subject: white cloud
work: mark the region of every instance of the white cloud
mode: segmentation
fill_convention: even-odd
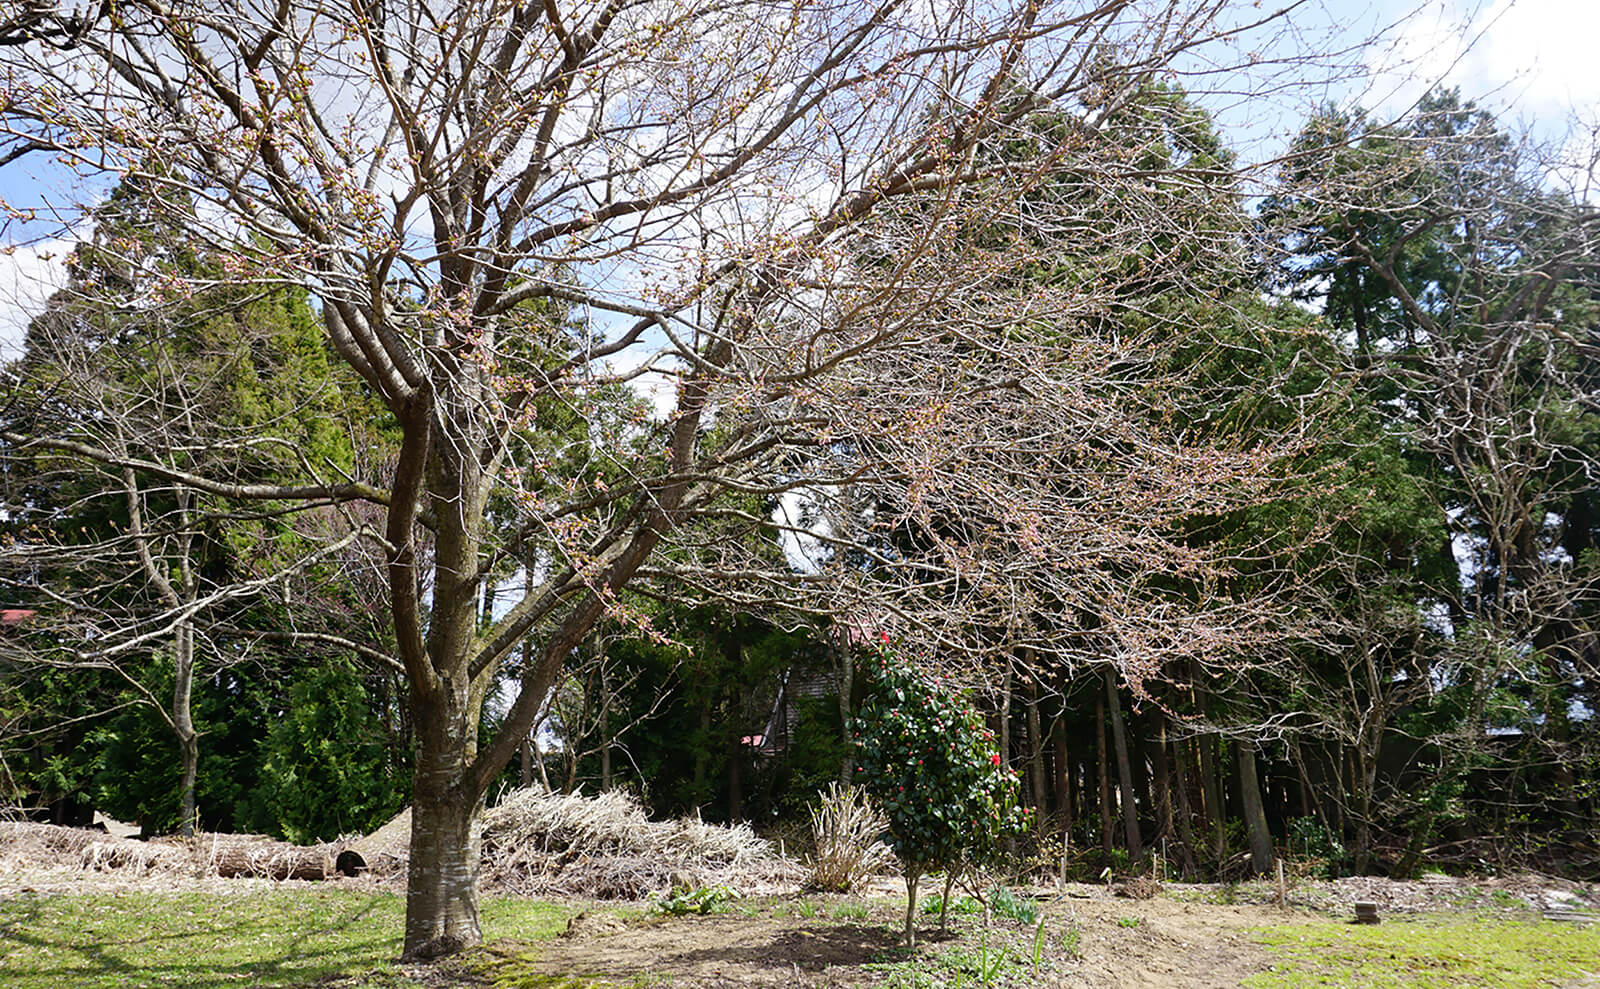
[[[1373,104],[1391,112],[1401,112],[1432,85],[1460,86],[1464,97],[1540,125],[1547,133],[1563,129],[1570,114],[1600,105],[1600,73],[1594,65],[1594,39],[1600,35],[1600,5],[1588,0],[1432,0],[1419,6],[1400,26],[1394,44],[1375,50],[1369,66],[1374,71]],[[1388,0],[1378,9],[1397,16],[1407,11],[1409,4]]]
[[[0,359],[9,359],[19,354],[29,322],[42,311],[50,296],[66,282],[65,261],[74,246],[74,241],[62,237],[14,247],[0,254]]]
[[[1505,87],[1505,101],[1541,118],[1564,115],[1571,108],[1592,107],[1600,102],[1600,74],[1595,65],[1595,38],[1600,35],[1600,6],[1589,0],[1499,0],[1473,20],[1473,30],[1483,36],[1463,62],[1462,79],[1474,77]]]

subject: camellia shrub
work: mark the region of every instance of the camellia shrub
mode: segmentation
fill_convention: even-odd
[[[965,697],[917,669],[884,643],[861,664],[868,692],[853,726],[857,744],[856,777],[888,821],[887,842],[902,864],[907,884],[906,942],[913,945],[918,882],[923,874],[942,871],[946,874],[946,901],[951,881],[961,872],[998,858],[1007,838],[1026,833],[1028,812],[1020,806],[1018,778],[1003,765],[992,733]]]

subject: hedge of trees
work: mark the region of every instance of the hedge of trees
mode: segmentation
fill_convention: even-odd
[[[407,800],[415,813],[405,955],[427,959],[478,939],[475,838],[484,803],[509,779],[640,788],[655,808],[780,823],[850,766],[852,718],[874,707],[858,650],[884,634],[979,703],[1035,814],[1017,856],[1149,859],[1198,875],[1259,870],[1291,846],[1341,869],[1413,873],[1425,860],[1496,865],[1525,858],[1592,870],[1595,763],[1596,215],[1580,163],[1550,159],[1455,92],[1436,91],[1392,122],[1355,108],[1323,108],[1268,170],[1245,168],[1206,109],[1224,97],[1249,102],[1340,68],[1290,45],[1294,8],[1257,15],[1223,4],[987,3],[933,23],[903,6],[670,5],[461,5],[444,19],[426,4],[205,7],[128,1],[95,13],[35,3],[0,25],[0,69],[19,82],[0,109],[0,163],[47,158],[100,186],[76,214],[69,277],[5,371],[0,437],[3,468],[0,786],[17,808],[70,821],[97,805],[158,830],[229,826],[307,839],[367,827]]]

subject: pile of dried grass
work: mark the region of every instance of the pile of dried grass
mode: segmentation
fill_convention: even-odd
[[[191,873],[203,874],[200,862],[192,849],[178,844],[152,843],[129,838],[104,837],[88,844],[81,851],[79,864],[82,869],[100,872],[120,871],[143,875]]]
[[[105,837],[99,832],[40,823],[0,821],[0,865],[13,869],[24,867],[45,868],[78,864],[79,857],[88,845]]]
[[[67,827],[31,822],[0,822],[0,863],[11,869],[42,869],[73,868],[95,871],[126,870],[140,875],[187,872],[193,868],[193,861],[188,849],[147,843],[138,840],[112,837],[99,830]]]
[[[486,811],[483,834],[483,881],[510,892],[533,895],[563,894],[599,898],[636,898],[677,887],[725,886],[745,896],[792,889],[804,876],[798,865],[783,857],[745,825],[722,827],[691,819],[652,823],[634,798],[616,790],[592,798],[551,793],[540,788],[527,788],[510,793],[499,805]]]
[[[72,868],[103,873],[116,872],[139,876],[179,875],[289,879],[324,879],[334,876],[337,857],[344,845],[296,846],[262,836],[203,834],[190,838],[162,838],[149,841],[112,837],[100,831],[21,822],[0,822],[0,866],[35,869]]]

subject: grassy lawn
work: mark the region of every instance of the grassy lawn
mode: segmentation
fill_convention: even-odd
[[[1538,989],[1568,985],[1600,971],[1600,927],[1550,922],[1522,922],[1466,917],[1437,916],[1417,919],[1389,920],[1371,927],[1334,922],[1278,926],[1255,932],[1277,957],[1272,971],[1251,977],[1244,983],[1248,989],[1302,989],[1306,987],[1358,986],[1373,989]]]
[[[404,908],[403,897],[347,892],[332,888],[256,890],[240,894],[148,893],[21,897],[0,901],[0,988],[14,989],[84,989],[179,986],[200,989],[253,986],[294,986],[347,975],[336,986],[402,987],[412,985],[392,969],[400,948]],[[527,900],[495,899],[482,904],[486,936],[535,940],[558,931],[566,915],[559,906]]]

